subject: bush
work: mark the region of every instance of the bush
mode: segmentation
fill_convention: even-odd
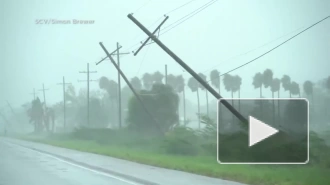
[[[199,150],[198,145],[198,138],[193,130],[186,127],[176,126],[178,127],[174,127],[174,129],[167,133],[164,140],[163,149],[165,149],[165,152],[170,154],[185,155],[189,155],[194,156],[192,155],[197,155]]]
[[[177,112],[179,99],[177,94],[173,90],[171,87],[163,84],[154,84],[150,91],[143,90],[140,92],[140,96],[145,106],[158,122],[159,125],[155,125],[155,123],[146,112],[138,100],[135,96],[130,99],[128,107],[128,114],[127,120],[130,124],[129,126],[131,129],[150,134],[151,133],[159,133],[159,131],[164,132],[168,131],[174,124],[178,123],[178,116]]]

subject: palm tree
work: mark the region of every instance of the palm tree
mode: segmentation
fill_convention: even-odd
[[[291,93],[291,94],[295,95],[299,95],[299,99],[301,97],[300,94],[300,89],[299,84],[293,81],[292,81],[290,89]]]
[[[103,76],[103,77],[100,78],[99,83],[99,87],[107,92],[110,98],[111,104],[111,111],[114,112],[115,103],[114,103],[118,96],[118,87],[117,83],[113,80],[109,80],[108,78]],[[119,108],[118,102],[117,105]]]
[[[273,122],[275,125],[275,106],[274,93],[277,92],[278,92],[278,99],[279,97],[280,84],[280,80],[278,78],[274,78],[272,81],[271,87],[273,102]],[[278,100],[278,118],[280,113],[279,110],[279,99]]]
[[[290,99],[292,97],[291,88],[290,90],[291,86],[291,79],[288,75],[284,75],[281,80],[283,89],[285,90],[283,91],[289,91],[290,95]]]
[[[253,78],[253,83],[252,83],[255,89],[258,88],[260,89],[260,98],[262,98],[262,88],[263,80],[263,76],[259,71],[258,74],[257,72]]]
[[[273,80],[273,74],[272,70],[268,69],[266,69],[263,74],[263,78],[262,81],[265,88],[271,87]]]
[[[164,75],[158,71],[156,71],[152,76],[154,82],[160,84],[161,84],[164,77]]]
[[[219,71],[215,69],[216,70],[212,70],[210,73],[210,76],[211,84],[218,89],[218,93],[220,94],[220,86],[221,82],[220,77],[220,73]]]
[[[147,90],[150,90],[153,84],[153,76],[151,74],[147,73],[145,73],[142,78],[144,88]]]
[[[240,112],[240,93],[242,81],[242,78],[237,75],[233,77],[233,91],[236,92],[237,90],[238,94],[238,99],[239,97],[238,102],[238,109]]]
[[[132,78],[130,82],[135,90],[138,91],[140,91],[142,89],[142,85],[141,80],[137,77],[133,77],[135,78]]]
[[[206,102],[207,116],[209,116],[209,112],[208,97],[208,92],[204,87],[204,85],[203,87],[200,83],[199,86],[199,87],[201,90],[205,90],[206,94]],[[197,74],[207,83],[207,80],[206,77],[207,79],[206,75],[205,75],[201,73]]]
[[[184,125],[186,122],[186,109],[185,104],[186,106],[185,101],[185,83],[184,79],[182,75],[180,75],[176,77],[177,87],[177,92],[180,93],[182,92],[183,100],[183,109]]]
[[[176,87],[176,76],[175,76],[172,74],[168,74],[167,77],[167,85],[171,86],[174,90]]]
[[[189,88],[190,88],[192,92],[197,92],[198,109],[198,118],[199,130],[200,128],[200,106],[199,97],[199,93],[198,88],[199,90],[199,85],[197,80],[195,78],[191,77],[190,79],[189,77],[188,83],[189,84],[187,84]]]
[[[233,82],[233,76],[232,76],[229,74],[225,74],[223,80],[224,85],[226,90],[231,92],[232,102],[232,106],[234,106],[233,103],[234,105],[233,98],[233,92],[234,94],[233,87],[234,83]]]
[[[216,70],[212,70],[210,73],[211,84],[218,89],[218,93],[220,94],[220,88],[221,84],[220,73],[219,71],[215,69]],[[218,106],[219,110],[218,111],[220,121],[219,119],[219,121],[222,122],[222,112],[221,107],[223,106]]]
[[[314,103],[313,88],[314,84],[310,81],[305,81],[303,85],[304,91],[305,92],[307,96],[311,96],[312,98],[312,102]]]

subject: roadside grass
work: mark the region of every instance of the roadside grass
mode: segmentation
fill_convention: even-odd
[[[29,135],[31,136],[22,136],[18,138],[65,148],[104,155],[136,162],[156,166],[171,169],[189,172],[202,175],[256,185],[323,185],[330,184],[330,180],[329,176],[330,168],[327,168],[316,165],[230,165],[218,164],[215,157],[204,155],[206,156],[185,156],[165,154],[160,150],[154,150],[154,146],[149,148],[138,146],[134,147],[105,143],[100,143],[96,141],[81,139],[77,139],[70,136],[64,136],[64,135],[48,137],[37,137]]]

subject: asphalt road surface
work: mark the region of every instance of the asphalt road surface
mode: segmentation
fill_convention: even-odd
[[[0,141],[0,185],[71,185],[137,185],[137,183],[132,182],[119,178],[113,177],[109,175],[86,168],[79,167],[37,152],[29,149],[6,143]]]
[[[84,152],[57,147],[43,144],[20,140],[0,137],[0,185],[189,185],[245,185],[240,183],[183,172],[179,171],[155,167],[110,157]]]

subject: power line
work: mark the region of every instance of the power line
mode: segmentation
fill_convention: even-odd
[[[261,45],[257,47],[244,52],[243,53],[232,56],[220,62],[216,65],[207,70],[206,70],[202,73],[205,73],[212,70],[220,65],[225,62],[227,62],[231,60],[235,59],[239,57],[250,53],[255,51],[268,45],[285,37],[295,32],[297,32],[297,31],[302,29],[302,27],[298,28],[300,29],[294,29],[296,30],[287,33],[268,42]]]
[[[194,1],[196,0],[191,0],[186,3],[176,8],[175,8],[164,15],[167,15],[174,12],[175,11],[182,8],[187,5],[193,2]]]
[[[139,73],[142,65],[145,60],[145,58],[149,50],[150,46],[151,45],[148,45],[145,53],[140,63],[140,65],[136,74],[136,77]]]
[[[191,0],[186,3],[175,8],[164,14],[165,16],[170,14],[171,13],[172,13],[186,6],[196,0]],[[160,17],[149,26],[146,27],[151,27],[157,23],[158,21],[159,23],[159,20],[163,19],[163,16]],[[137,43],[131,46],[126,50],[125,51],[125,52],[129,51],[134,47],[140,44],[140,42]],[[131,40],[134,40],[139,37],[145,34],[142,33],[140,34],[133,39]],[[210,0],[212,1],[214,0]]]
[[[165,32],[159,35],[162,35],[174,28],[178,26],[191,18],[213,4],[219,0],[212,0],[207,3],[206,3],[200,7],[186,15],[179,19],[173,23],[162,29],[161,31],[166,30]],[[167,30],[165,29],[169,29]],[[176,24],[177,23],[179,24]],[[173,25],[175,26],[172,26]]]
[[[162,29],[160,31],[166,30],[166,31],[158,35],[160,36],[166,33],[176,27],[188,20],[197,14],[213,4],[219,0],[212,0],[204,4],[200,7],[191,12],[177,20],[173,23]],[[130,49],[137,45],[141,44],[139,43],[138,43],[128,48]],[[151,42],[150,44],[152,44]]]
[[[136,13],[139,11],[151,2],[153,0],[150,0],[148,1],[141,6],[137,9],[133,12]]]
[[[286,43],[299,35],[315,26],[320,23],[324,21],[329,18],[330,18],[330,16],[328,16],[315,23],[303,30],[286,40],[280,44],[276,46],[259,56],[255,58],[250,61],[243,64],[227,72],[220,75],[216,78],[220,78],[219,77],[229,73],[245,66],[253,62],[262,57],[278,48]],[[214,79],[207,81],[208,82],[212,81]]]

